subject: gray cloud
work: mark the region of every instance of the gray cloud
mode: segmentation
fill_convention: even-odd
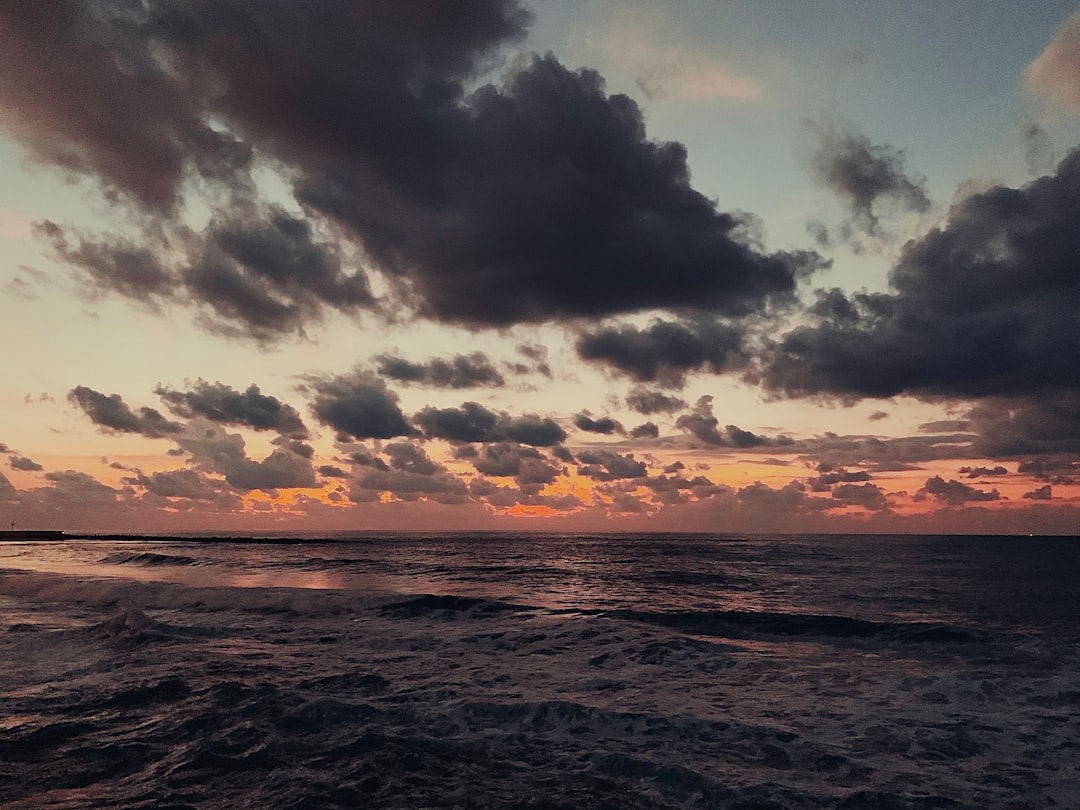
[[[1080,331],[1076,327],[1076,312],[1080,310],[1080,276],[1075,271],[1075,256],[1080,254],[1080,152],[1072,152],[1054,173],[1019,189],[996,187],[954,205],[946,225],[906,244],[889,279],[894,293],[847,296],[858,317],[821,314],[821,323],[794,329],[767,352],[761,373],[752,376],[771,390],[791,396],[887,397],[902,393],[925,397],[1050,396],[1080,391]]]
[[[631,438],[657,438],[659,435],[659,427],[654,423],[649,421],[634,427],[629,434]]]
[[[622,455],[606,450],[587,450],[577,453],[578,469],[578,474],[590,477],[600,481],[608,481],[632,478],[643,478],[647,476],[647,468],[644,462],[634,459],[633,453]]]
[[[32,11],[11,6],[0,13],[6,43],[0,58],[2,126],[40,162],[98,179],[107,194],[157,219],[140,246],[113,239],[66,249],[97,285],[143,301],[170,300],[173,281],[212,313],[206,323],[222,332],[272,340],[316,320],[325,307],[353,313],[372,304],[364,274],[345,271],[332,243],[314,241],[309,220],[274,209],[252,213],[252,168],[257,159],[279,166],[309,217],[333,223],[391,281],[391,288],[430,318],[475,326],[495,326],[662,308],[698,308],[733,317],[759,312],[769,301],[791,298],[796,278],[819,263],[813,253],[766,253],[745,238],[746,216],[723,212],[691,186],[684,146],[649,140],[641,112],[629,97],[607,94],[601,76],[590,70],[570,71],[549,55],[516,61],[501,83],[466,91],[502,44],[522,37],[530,15],[511,0],[477,0],[464,14],[455,6],[437,4],[421,15],[383,4],[321,3],[315,10],[278,3],[151,1],[136,5],[109,0]],[[168,265],[179,230],[151,244],[162,223],[174,226],[187,190],[199,184],[215,190],[206,201],[224,200],[205,233],[183,235],[191,255],[186,266]]]
[[[178,433],[184,428],[180,423],[168,421],[158,410],[142,406],[137,413],[117,394],[106,395],[81,385],[71,390],[68,395],[69,402],[81,408],[94,423],[109,431],[140,434],[152,438],[168,437]]]
[[[449,359],[433,358],[423,363],[414,363],[392,355],[381,355],[376,357],[378,374],[400,382],[421,384],[439,388],[459,389],[477,387],[501,387],[505,385],[505,380],[486,355],[479,351],[464,355],[457,355]]]
[[[307,437],[307,430],[298,412],[291,406],[272,396],[262,394],[258,386],[252,383],[243,393],[221,382],[211,383],[199,378],[189,391],[177,391],[159,385],[154,391],[175,415],[188,418],[198,415],[222,424],[243,425],[259,430],[273,430],[285,435],[301,438]]]
[[[988,491],[977,489],[954,479],[946,481],[941,476],[934,476],[926,481],[924,486],[917,491],[916,499],[931,496],[949,505],[959,505],[970,502],[997,501],[1000,497],[999,492],[995,489]]]
[[[739,327],[713,320],[699,319],[684,321],[655,321],[644,330],[634,326],[606,327],[582,334],[577,343],[577,352],[582,359],[603,363],[640,382],[658,381],[669,386],[682,387],[687,373],[698,371],[717,373],[742,367],[746,362],[743,346],[743,332]]]
[[[645,415],[650,415],[658,413],[669,413],[687,406],[686,401],[678,397],[668,395],[660,391],[650,390],[642,386],[635,386],[627,395],[625,399],[626,405],[636,412]]]
[[[550,446],[558,444],[566,438],[566,432],[551,419],[532,415],[512,417],[507,414],[493,412],[474,402],[466,402],[459,408],[438,409],[430,407],[423,409],[413,417],[429,438],[443,439],[454,442],[494,442],[509,441],[534,446]]]
[[[699,398],[692,411],[679,416],[675,423],[676,428],[687,432],[706,444],[712,446],[734,447],[743,449],[769,445],[773,443],[773,440],[742,429],[734,425],[726,425],[722,431],[718,430],[719,420],[714,416],[712,407],[713,397],[708,395]]]
[[[574,425],[580,430],[595,433],[608,435],[614,433],[623,434],[625,431],[620,423],[610,417],[602,417],[594,419],[588,413],[579,413],[574,418]]]
[[[883,202],[897,206],[902,210],[922,212],[929,210],[930,204],[922,179],[914,179],[907,174],[904,153],[888,145],[873,145],[866,136],[854,131],[841,131],[831,123],[808,121],[803,126],[814,142],[809,161],[812,177],[836,193],[849,208],[854,226],[868,235],[876,236],[881,234],[879,214],[874,208]]]
[[[12,469],[31,472],[44,470],[43,466],[35,462],[31,458],[16,455],[12,455],[9,459],[9,464]]]
[[[410,435],[414,432],[399,408],[397,395],[388,389],[381,379],[367,372],[357,371],[351,374],[328,378],[309,378],[308,383],[315,393],[311,406],[313,411],[319,420],[345,436],[361,439],[370,438],[391,438]]]

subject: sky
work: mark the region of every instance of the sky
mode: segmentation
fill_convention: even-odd
[[[1033,533],[1080,534],[1080,11],[1072,0],[879,3],[634,0],[295,3],[279,0],[98,0],[0,4],[0,338],[5,348],[0,404],[0,526],[106,532],[394,530]]]

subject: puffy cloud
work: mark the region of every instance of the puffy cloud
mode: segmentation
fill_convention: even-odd
[[[699,398],[692,411],[679,416],[676,422],[676,428],[683,430],[710,446],[736,447],[745,449],[773,444],[773,440],[742,429],[734,425],[726,425],[722,433],[718,428],[719,420],[714,416],[712,406],[713,396],[706,395]]]
[[[890,276],[892,294],[857,294],[847,297],[858,317],[832,315],[788,333],[767,354],[760,373],[752,376],[772,391],[792,396],[887,397],[902,393],[925,397],[1027,396],[1080,390],[1080,331],[1076,327],[1076,313],[1080,308],[1080,274],[1075,273],[1075,258],[1080,252],[1080,151],[1074,151],[1057,167],[1057,172],[1017,189],[998,186],[954,205],[946,224],[907,244]]]
[[[746,358],[743,352],[743,333],[740,328],[714,320],[699,319],[687,321],[653,321],[649,327],[642,329],[634,326],[606,327],[582,334],[577,343],[577,352],[582,359],[603,363],[636,380],[643,382],[657,381],[671,386],[682,387],[687,373],[697,371],[720,372],[745,366]]]
[[[549,463],[535,448],[501,442],[487,445],[472,463],[478,472],[488,476],[499,477],[516,477],[519,486],[537,485],[552,483],[559,475],[561,469]]]
[[[80,385],[69,391],[68,398],[71,403],[80,407],[93,422],[108,431],[139,434],[152,438],[167,437],[178,433],[184,428],[181,424],[169,421],[157,410],[147,407],[141,407],[137,413],[117,394],[106,395],[84,386]]]
[[[971,480],[983,477],[1008,475],[1008,470],[1004,467],[999,465],[991,468],[980,466],[973,467],[969,466],[963,466],[959,468],[958,472]]]
[[[1073,111],[1080,111],[1080,10],[1071,16],[1056,32],[1046,47],[1026,69],[1024,75],[1026,85],[1030,89]]]
[[[566,439],[566,432],[553,420],[533,415],[512,417],[507,414],[493,412],[474,402],[466,402],[459,408],[438,409],[431,407],[424,408],[413,417],[415,421],[429,438],[444,439],[453,442],[494,442],[509,441],[534,446],[553,446]]]
[[[1022,497],[1029,500],[1051,500],[1053,497],[1050,483],[1031,491],[1024,493]]]
[[[669,413],[687,406],[686,401],[678,397],[665,394],[661,391],[651,390],[642,386],[635,386],[627,395],[625,399],[627,406],[636,412],[645,415],[652,415],[658,413]]]
[[[862,133],[840,130],[831,123],[807,121],[804,126],[814,143],[809,159],[809,167],[815,179],[835,192],[850,209],[853,225],[870,236],[881,234],[879,216],[874,207],[882,202],[894,204],[903,210],[922,212],[929,210],[930,204],[922,180],[913,179],[906,174],[904,153],[888,145],[874,145]]]
[[[463,13],[453,5],[417,8],[333,2],[302,10],[284,3],[151,1],[137,5],[114,1],[34,10],[5,8],[0,19],[6,42],[0,57],[1,125],[39,161],[98,179],[108,193],[174,225],[187,188],[225,189],[227,202],[201,236],[174,230],[151,249],[114,240],[66,249],[98,285],[143,301],[170,299],[178,279],[189,298],[209,307],[211,327],[267,341],[302,328],[328,306],[352,313],[373,303],[363,273],[344,271],[332,242],[315,242],[310,221],[277,209],[253,208],[252,167],[261,160],[280,168],[309,217],[331,221],[390,281],[395,293],[435,319],[484,327],[658,308],[702,308],[733,317],[758,312],[770,300],[791,297],[796,277],[817,265],[809,253],[766,253],[744,238],[745,216],[723,212],[690,185],[684,146],[649,140],[641,112],[630,98],[608,94],[597,72],[568,70],[551,56],[517,60],[501,84],[466,90],[500,45],[523,35],[529,14],[512,0],[480,0]],[[186,266],[168,265],[179,238],[191,252]]]
[[[577,453],[578,469],[578,474],[602,481],[610,481],[619,479],[642,478],[647,476],[647,468],[644,462],[634,459],[633,453],[622,455],[606,450],[588,450]]]
[[[878,511],[888,508],[888,502],[884,491],[878,486],[870,483],[864,484],[844,483],[834,488],[831,493],[832,497],[846,505],[856,505],[861,506],[871,511]]]
[[[417,383],[434,387],[458,389],[487,386],[498,387],[505,385],[505,380],[486,355],[479,351],[464,355],[457,355],[451,359],[433,358],[424,363],[415,363],[390,355],[377,356],[377,370],[380,375],[402,382]]]
[[[357,479],[350,497],[356,501],[369,500],[359,491],[368,490],[390,493],[400,500],[410,501],[429,499],[444,503],[462,503],[466,500],[467,488],[462,480],[428,457],[421,447],[409,443],[393,443],[384,448],[390,460],[388,464],[376,465]]]
[[[636,426],[632,429],[629,434],[631,438],[657,438],[659,435],[659,427],[654,423],[649,421]]]
[[[154,391],[174,414],[187,418],[198,415],[222,424],[243,425],[259,430],[273,430],[284,435],[302,438],[307,436],[307,430],[298,412],[291,406],[272,396],[262,394],[258,386],[252,383],[243,393],[223,383],[209,383],[199,378],[189,391],[177,391],[159,385]]]
[[[388,389],[381,379],[367,372],[357,371],[351,374],[327,378],[309,378],[308,383],[315,393],[311,406],[312,410],[320,421],[336,430],[339,434],[360,439],[371,438],[391,438],[410,435],[414,433],[400,409],[397,395]]]
[[[238,434],[226,434],[218,425],[203,418],[197,418],[191,422],[185,432],[174,437],[178,445],[192,456],[192,462],[198,469],[222,475],[227,483],[238,490],[273,490],[285,488],[309,488],[317,485],[310,456],[306,451],[298,453],[294,446],[278,446],[264,459],[256,461],[247,456],[244,439]]]
[[[9,459],[9,464],[12,469],[24,471],[43,471],[43,466],[35,462],[31,458],[16,455],[12,455]]]
[[[969,502],[997,501],[1000,497],[999,492],[995,489],[988,491],[980,490],[953,479],[946,481],[939,475],[926,480],[924,486],[917,491],[916,495],[917,499],[931,496],[950,505],[960,505]]]
[[[579,413],[574,418],[574,426],[583,431],[601,434],[624,433],[624,429],[620,423],[610,417],[601,417],[595,420],[588,413]]]
[[[125,483],[140,486],[155,495],[166,498],[181,498],[193,500],[209,501],[218,499],[222,494],[222,486],[220,481],[210,478],[192,469],[176,469],[178,470],[159,471],[146,475],[140,472],[136,476],[125,478]]]

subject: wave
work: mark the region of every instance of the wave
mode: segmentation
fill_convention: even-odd
[[[760,636],[813,637],[835,640],[864,640],[876,639],[909,643],[964,642],[986,641],[987,636],[981,632],[938,623],[873,621],[834,615],[738,611],[686,611],[660,612],[633,610],[608,611],[606,615],[670,628],[692,635],[713,636],[737,639],[747,639]]]
[[[195,566],[200,564],[200,560],[190,556],[182,555],[170,555],[150,552],[130,553],[122,553],[118,552],[106,556],[99,562],[109,565],[171,566]]]

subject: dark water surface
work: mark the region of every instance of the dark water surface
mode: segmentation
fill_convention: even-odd
[[[0,544],[0,805],[7,807],[648,807],[813,808],[1080,807],[1080,540],[1073,538],[802,536],[760,538],[602,535],[345,535],[252,543],[143,539]]]

